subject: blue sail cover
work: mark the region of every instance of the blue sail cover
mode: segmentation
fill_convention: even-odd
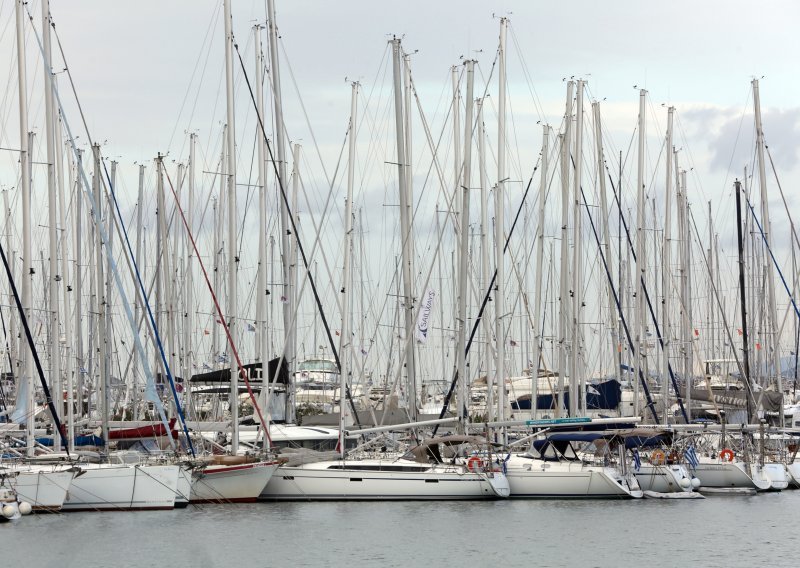
[[[587,409],[591,410],[614,409],[618,408],[621,401],[621,383],[615,379],[611,379],[600,383],[587,385],[586,390],[586,399]],[[553,394],[539,394],[537,397],[537,410],[550,410],[555,409],[555,404]],[[530,394],[518,397],[515,401],[511,401],[512,410],[531,410],[530,398]],[[570,399],[569,392],[565,390],[564,397],[564,406],[569,409],[570,403]]]
[[[85,436],[75,436],[75,446],[102,446],[104,445],[102,437],[91,435]],[[53,446],[53,438],[36,438],[37,443],[47,447]]]

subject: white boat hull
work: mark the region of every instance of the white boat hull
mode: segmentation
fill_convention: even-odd
[[[67,511],[108,511],[173,509],[178,485],[178,465],[146,465],[88,464],[80,466],[81,472],[73,480],[62,510]]]
[[[47,512],[57,512],[61,510],[76,472],[68,469],[40,468],[33,467],[29,469],[17,469],[17,474],[12,480],[11,485],[16,492],[19,500],[30,503],[34,511]]]
[[[508,496],[510,491],[508,481],[502,473],[490,473],[468,472],[459,467],[435,468],[425,471],[405,471],[382,471],[378,465],[369,470],[357,461],[351,469],[339,462],[322,462],[291,467],[282,466],[272,478],[261,495],[261,500],[440,500],[491,499]]]
[[[616,471],[608,472],[604,468],[572,470],[557,468],[544,469],[538,468],[525,469],[508,467],[507,475],[511,489],[511,498],[642,498],[642,493],[635,481],[622,477],[617,480]]]
[[[771,482],[770,491],[780,491],[789,488],[790,478],[786,466],[781,463],[773,462],[771,463],[766,463],[763,467],[764,476]]]
[[[765,491],[771,488],[771,482],[764,475],[760,468],[755,465],[752,469],[753,476],[748,472],[747,465],[742,462],[700,462],[694,472],[695,476],[699,478],[701,483],[700,491],[707,489],[752,489],[758,491]]]
[[[219,503],[256,502],[278,467],[278,462],[257,462],[257,463],[234,465],[209,465],[204,468],[193,470],[190,499],[190,503]]]

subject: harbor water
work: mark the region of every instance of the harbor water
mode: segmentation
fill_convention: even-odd
[[[790,566],[797,564],[796,521],[800,503],[800,490],[748,496],[711,496],[704,500],[583,501],[399,502],[311,502],[192,506],[184,510],[151,512],[87,513],[36,515],[0,525],[3,565],[70,568],[171,566],[199,568],[237,566],[260,567],[372,566],[389,567],[445,566],[616,567]]]

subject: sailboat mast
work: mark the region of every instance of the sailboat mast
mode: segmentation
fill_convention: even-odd
[[[764,137],[761,113],[759,83],[757,79],[753,79],[752,84],[754,100],[756,133],[757,137],[756,145],[759,174],[762,225],[764,234],[764,240],[769,243],[772,232],[769,213],[764,156]],[[767,255],[763,255],[766,274],[766,281],[768,305],[768,330],[766,335],[771,338],[771,349],[773,373],[775,372],[777,392],[783,394],[782,383],[782,376],[780,358],[780,345],[777,327],[777,315],[774,280],[774,267]],[[784,413],[780,411],[780,425],[784,426]]]
[[[339,352],[341,365],[340,374],[339,408],[340,408],[339,447],[340,454],[343,459],[346,451],[345,437],[345,429],[348,424],[349,407],[346,403],[346,396],[347,384],[351,371],[352,345],[353,341],[352,336],[350,311],[351,292],[350,288],[352,283],[351,272],[351,266],[353,247],[353,205],[357,120],[357,102],[359,86],[359,82],[352,82],[351,113],[349,135],[348,168],[347,175],[347,194],[345,208],[345,233],[342,294],[341,333]]]
[[[637,236],[636,248],[635,277],[636,300],[635,308],[637,327],[634,356],[635,360],[634,401],[634,415],[638,416],[640,412],[640,377],[642,376],[643,354],[646,338],[646,320],[644,282],[646,273],[645,254],[645,200],[646,202],[644,177],[645,131],[646,123],[645,116],[647,91],[643,89],[640,92],[640,99],[638,123],[638,154],[637,177],[637,224],[636,228]]]
[[[32,303],[31,274],[32,262],[31,231],[31,190],[27,95],[26,66],[23,10],[25,1],[16,0],[16,29],[19,103],[20,149],[20,171],[22,196],[23,272],[21,291],[21,299],[26,318],[31,317]],[[31,347],[23,340],[20,354],[24,360],[24,370],[17,379],[17,408],[26,408],[26,425],[27,437],[26,454],[30,457],[34,455],[34,422],[33,363]],[[22,397],[25,401],[19,404]]]
[[[401,247],[401,269],[403,284],[403,308],[405,328],[405,337],[410,338],[414,326],[413,313],[412,274],[411,201],[408,194],[406,142],[403,114],[403,92],[401,86],[401,69],[402,55],[401,40],[396,38],[392,40],[393,46],[393,68],[396,138],[398,166],[398,184],[400,207]],[[413,345],[406,350],[406,362],[408,385],[408,402],[409,420],[416,421],[416,403],[413,349]]]
[[[135,253],[137,262],[140,262],[143,270],[145,265],[143,253],[143,219],[144,197],[144,182],[145,168],[144,164],[139,164],[138,186],[136,246]],[[137,372],[135,370],[134,375],[131,402],[132,416],[133,420],[139,420],[138,403],[138,391],[136,379]],[[142,299],[141,294],[136,294],[134,308],[135,320],[138,324],[142,317]],[[135,368],[140,369],[142,363],[141,360]]]
[[[54,113],[51,54],[50,21],[49,0],[43,0],[41,8],[42,14],[42,27],[43,49],[45,61],[43,66],[45,93],[46,142],[47,164],[49,257],[48,316],[49,321],[50,357],[52,390],[56,397],[57,409],[61,412],[63,405],[61,367],[59,338],[60,332],[59,284],[61,280],[58,270],[57,221],[57,196],[55,166],[55,159],[56,148],[54,134],[56,123]],[[54,447],[57,436],[54,432]]]
[[[708,202],[708,234],[709,240],[707,258],[708,256],[709,274],[709,282],[712,289],[715,285],[715,249],[714,242],[713,221],[711,205],[710,199]],[[716,307],[709,303],[709,335],[708,339],[709,349],[707,358],[711,359],[716,357],[717,350],[716,345]]]
[[[480,205],[481,269],[481,289],[486,290],[490,283],[489,276],[488,212],[488,182],[486,172],[485,140],[486,136],[483,115],[484,100],[480,98],[476,100],[477,110],[479,177],[481,197]],[[485,372],[487,383],[486,408],[486,420],[491,423],[496,415],[494,403],[495,378],[490,371],[491,351],[491,318],[483,317],[483,325],[485,337],[484,348],[484,354],[482,358],[481,371]]]
[[[671,344],[671,264],[671,260],[672,188],[673,127],[674,107],[669,106],[668,115],[665,153],[666,157],[666,175],[664,197],[664,223],[662,253],[662,291],[663,295],[662,310],[662,325],[663,329],[662,338],[662,352],[661,391],[664,414],[663,421],[664,425],[669,423],[669,359]]]
[[[105,327],[107,312],[107,298],[105,298],[104,267],[102,248],[103,244],[100,225],[94,229],[95,239],[94,245],[96,262],[94,275],[95,283],[96,322],[95,331],[98,350],[97,365],[100,371],[97,393],[100,399],[100,415],[103,444],[106,451],[108,451],[109,415],[109,373],[110,367],[109,363],[108,338],[105,333]],[[97,209],[95,219],[101,224],[101,188],[100,148],[99,144],[93,144],[93,150],[94,168],[93,183],[94,205]]]
[[[465,61],[467,87],[464,132],[464,159],[461,188],[462,196],[461,210],[458,283],[458,337],[456,345],[458,384],[458,407],[459,427],[462,432],[466,429],[466,422],[468,418],[469,386],[466,365],[467,299],[469,287],[468,283],[469,237],[469,219],[470,193],[469,189],[471,169],[471,152],[473,109],[474,60]]]
[[[505,206],[506,162],[506,82],[506,41],[508,21],[504,16],[500,21],[498,64],[498,89],[499,93],[498,110],[498,133],[497,166],[498,180],[495,189],[495,259],[497,276],[494,311],[495,319],[496,361],[496,373],[498,418],[501,422],[506,419],[506,399],[505,336],[503,320],[505,316],[505,269],[504,260],[505,228],[504,224]],[[466,127],[471,139],[471,122],[467,121]],[[472,98],[467,96],[468,109],[472,104]],[[469,159],[465,146],[465,166]],[[465,176],[465,186],[468,187],[469,178]],[[467,250],[464,246],[461,254],[467,254]],[[463,225],[461,229],[467,231],[467,225]]]
[[[75,224],[75,263],[74,267],[75,279],[75,334],[76,338],[75,349],[76,354],[75,367],[76,383],[75,388],[78,399],[78,414],[82,417],[85,411],[84,400],[85,380],[84,382],[85,368],[83,333],[83,285],[81,261],[84,257],[82,248],[83,230],[82,225],[83,193],[79,186],[79,176],[83,166],[82,162],[83,150],[78,150],[74,169],[75,173],[75,190],[74,197],[76,204],[74,208]],[[74,451],[74,434],[69,437],[71,446],[69,451]]]
[[[233,58],[232,53],[233,43],[232,22],[230,0],[224,1],[225,42],[225,71],[227,111],[227,171],[223,173],[227,178],[228,218],[227,234],[228,270],[228,291],[227,322],[234,339],[238,330],[235,320],[237,313],[237,254],[236,250],[237,238],[236,179],[235,130],[233,79]],[[230,365],[230,403],[232,427],[231,444],[231,452],[235,455],[238,451],[239,445],[238,370],[233,361],[233,354],[229,353],[228,361]]]
[[[538,211],[536,241],[536,264],[534,304],[534,323],[535,327],[532,359],[530,367],[531,377],[531,412],[530,417],[533,421],[536,417],[538,390],[539,365],[541,353],[543,327],[541,314],[542,310],[542,283],[544,275],[543,261],[545,209],[547,189],[547,181],[549,162],[549,125],[543,125],[542,158],[542,166],[540,188],[538,199]]]
[[[188,410],[192,408],[190,401],[191,394],[190,381],[193,370],[194,356],[194,347],[193,343],[195,322],[193,288],[194,247],[191,242],[191,238],[187,234],[186,243],[186,260],[184,274],[184,331],[184,408]],[[193,132],[190,136],[188,175],[188,203],[186,213],[186,222],[189,230],[193,232],[193,220],[195,188],[196,156],[196,149],[197,135]]]
[[[295,267],[295,257],[292,257],[290,239],[292,229],[286,202],[280,199],[281,239],[281,253],[284,283],[284,296],[287,300],[282,302],[284,329],[284,358],[291,378],[295,362],[295,326],[293,314],[298,307],[294,305]],[[279,182],[286,190],[287,174],[285,139],[285,129],[283,119],[281,82],[279,69],[278,36],[275,14],[274,0],[267,0],[269,48],[271,61],[270,69],[272,81],[272,90],[274,109],[274,137]],[[289,414],[286,419],[293,419],[294,409],[293,391],[290,395]],[[294,381],[291,381],[290,389],[294,389]]]
[[[742,222],[741,203],[741,185],[738,179],[735,183],[736,201],[737,229],[737,241],[739,272],[739,285],[743,346],[744,379],[746,386],[746,392],[747,412],[748,422],[753,422],[754,416],[754,406],[752,403],[752,390],[749,357],[749,348],[746,303],[745,273],[744,242]]]
[[[405,213],[405,222],[401,222],[401,226],[407,229],[407,233],[403,241],[403,249],[404,253],[403,270],[405,317],[405,331],[407,339],[413,335],[415,323],[414,315],[415,301],[413,293],[413,274],[414,238],[412,229],[413,219],[413,187],[412,162],[413,158],[412,149],[411,116],[412,86],[409,54],[403,54],[403,63],[405,95],[404,104],[404,135],[406,149],[404,167],[406,171],[405,181],[406,187],[402,190],[405,197],[405,206],[401,197],[401,217]],[[412,421],[416,420],[418,412],[416,366],[416,341],[412,340],[407,346],[407,357],[406,361],[409,417]]]
[[[572,342],[570,378],[570,416],[577,416],[580,410],[585,414],[585,378],[581,368],[581,321],[583,280],[582,275],[581,210],[582,156],[583,134],[583,95],[585,82],[579,79],[577,82],[575,143],[573,189],[573,260],[572,328]]]
[[[258,207],[258,264],[256,294],[255,351],[255,358],[262,363],[262,388],[266,388],[269,380],[267,376],[267,363],[268,359],[266,309],[266,230],[267,222],[266,173],[267,169],[266,156],[266,142],[263,135],[257,133]],[[261,26],[256,24],[253,28],[255,51],[255,62],[256,110],[263,124],[265,115],[263,88],[263,76],[264,62],[260,36]]]
[[[225,193],[226,173],[225,145],[223,141],[220,158],[219,181],[219,195],[212,201],[213,223],[213,287],[216,292],[221,294],[221,287],[222,267],[221,263],[222,257],[221,245],[222,241],[223,197]],[[213,369],[218,369],[220,362],[219,333],[218,316],[212,316],[211,352]],[[226,140],[227,126],[223,125],[222,139]],[[215,314],[215,307],[212,300],[209,313]]]
[[[554,398],[556,404],[555,417],[560,418],[565,405],[564,392],[567,369],[569,293],[569,250],[568,233],[569,211],[569,181],[570,177],[569,154],[571,135],[572,105],[574,82],[570,80],[567,85],[567,97],[564,124],[564,132],[561,136],[561,224],[560,269],[559,328],[559,347],[558,386]]]
[[[595,132],[595,139],[597,166],[601,210],[600,215],[605,255],[605,259],[610,277],[607,288],[609,308],[608,315],[608,323],[611,336],[614,368],[613,375],[614,379],[621,376],[621,351],[622,339],[618,332],[619,313],[617,313],[616,302],[613,287],[613,275],[614,271],[613,258],[611,247],[611,237],[609,223],[609,210],[607,200],[605,162],[603,150],[602,131],[600,107],[598,102],[592,103]]]

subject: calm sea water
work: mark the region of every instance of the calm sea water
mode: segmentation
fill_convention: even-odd
[[[675,567],[792,566],[798,562],[797,530],[800,519],[800,490],[749,496],[717,496],[691,501],[569,501],[403,502],[265,503],[246,505],[209,505],[165,512],[79,513],[31,516],[0,526],[0,556],[3,565],[70,568],[167,566],[172,567],[348,566],[413,567],[463,566],[594,567]]]

